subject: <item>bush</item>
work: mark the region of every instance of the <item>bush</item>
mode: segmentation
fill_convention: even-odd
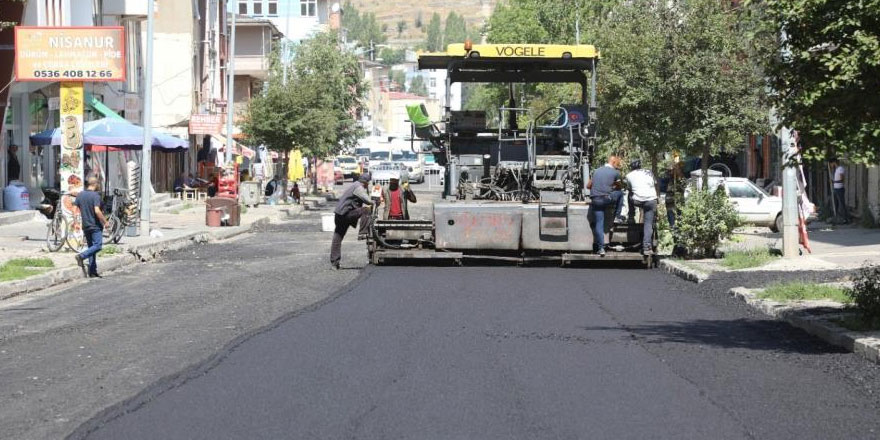
[[[853,279],[853,287],[847,290],[847,295],[851,297],[856,306],[863,316],[865,321],[874,322],[880,321],[880,266],[865,266],[857,271]]]
[[[714,257],[717,248],[722,240],[730,238],[735,230],[741,223],[739,216],[723,191],[693,190],[686,199],[676,220],[676,226],[674,232],[675,244],[686,249],[689,256],[703,256]]]

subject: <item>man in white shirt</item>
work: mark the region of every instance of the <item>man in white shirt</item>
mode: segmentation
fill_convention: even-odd
[[[839,162],[836,158],[830,160],[830,165],[833,170],[833,177],[832,181],[833,185],[833,200],[837,215],[843,219],[843,223],[849,223],[850,220],[846,205],[845,190],[845,176],[846,172],[844,167]]]
[[[644,255],[650,255],[654,252],[652,248],[653,230],[658,198],[657,196],[656,185],[654,177],[650,170],[642,169],[640,160],[636,160],[630,163],[631,170],[625,177],[631,192],[631,199],[634,206],[642,209],[644,222],[643,231],[643,245],[642,250]]]

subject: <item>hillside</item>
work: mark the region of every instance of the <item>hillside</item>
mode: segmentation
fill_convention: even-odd
[[[449,12],[454,12],[465,17],[469,28],[481,28],[491,14],[499,0],[352,0],[352,4],[362,13],[367,12],[375,13],[380,24],[387,24],[387,34],[389,43],[396,46],[404,46],[417,44],[424,41],[426,27],[433,13],[438,13],[444,21]],[[398,38],[397,25],[400,21],[406,22],[406,27],[403,33]],[[420,15],[423,24],[421,30],[415,26],[416,20]]]

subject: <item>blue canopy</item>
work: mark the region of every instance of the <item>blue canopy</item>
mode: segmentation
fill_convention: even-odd
[[[132,124],[126,120],[114,118],[105,118],[85,123],[83,129],[83,143],[89,145],[97,145],[138,148],[142,147],[144,132],[142,127]],[[153,131],[152,148],[171,150],[185,149],[189,148],[189,141],[166,134]],[[32,145],[61,145],[61,128],[56,128],[43,131],[31,136],[30,140]]]

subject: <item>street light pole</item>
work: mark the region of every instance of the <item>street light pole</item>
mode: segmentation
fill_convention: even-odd
[[[141,186],[141,219],[140,235],[145,236],[150,235],[151,202],[152,189],[151,178],[151,150],[153,138],[152,131],[152,94],[153,72],[154,4],[154,0],[148,0],[145,72],[144,91],[144,112],[143,116],[144,134],[142,153],[141,176],[140,182]]]
[[[797,183],[796,154],[796,141],[789,128],[783,127],[781,131],[780,142],[781,153],[784,163],[782,178],[783,204],[782,208],[783,228],[783,256],[788,258],[799,256],[799,245],[798,228],[799,218],[797,202],[798,190]]]
[[[236,12],[234,9],[232,13],[230,39],[228,45],[229,47],[227,52],[229,59],[227,65],[228,69],[227,92],[227,113],[226,134],[227,142],[225,154],[225,162],[228,166],[232,162],[233,140],[234,97],[235,54],[236,24]]]

